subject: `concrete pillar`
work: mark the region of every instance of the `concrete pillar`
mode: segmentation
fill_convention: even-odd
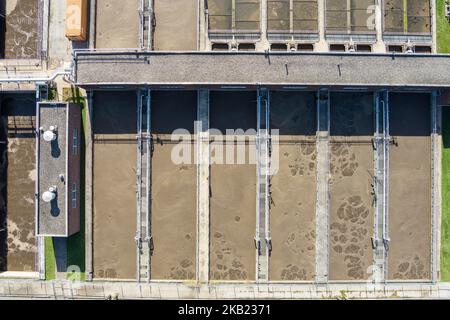
[[[432,205],[432,254],[432,273],[431,275],[433,283],[439,281],[440,275],[440,231],[441,223],[442,201],[442,189],[441,173],[442,163],[442,148],[441,115],[442,109],[438,104],[438,92],[433,92],[431,98],[431,109],[432,121],[431,125],[432,131]]]
[[[382,0],[377,0],[376,3],[374,10],[375,8],[375,22],[376,38],[376,42],[373,46],[373,52],[378,53],[384,53],[386,52],[386,48],[385,44],[383,40],[383,26],[382,11],[382,7],[383,3]]]
[[[209,139],[209,90],[203,89],[198,90],[198,122],[196,123],[197,145],[196,151],[197,173],[197,262],[196,266],[197,280],[200,284],[207,284],[209,281],[209,258],[210,236],[210,214],[209,210],[210,202],[210,162]]]
[[[89,49],[95,49],[95,44],[96,26],[96,9],[97,7],[96,0],[90,0],[89,19]]]
[[[351,33],[351,25],[352,21],[351,16],[351,0],[346,0],[346,10],[347,16],[346,18],[347,22],[347,32]]]
[[[94,95],[93,91],[87,91],[87,99],[85,125],[85,169],[85,236],[85,273],[86,281],[93,281],[93,155],[93,95]]]
[[[50,8],[50,0],[43,0],[42,24],[42,42],[41,53],[43,57],[44,58],[48,57],[49,35],[49,28]]]
[[[437,42],[437,11],[436,0],[431,0],[430,4],[431,8],[431,14],[432,34],[432,53],[437,53],[438,49]]]
[[[260,21],[261,33],[261,37],[259,42],[257,42],[255,47],[256,51],[263,51],[268,50],[270,49],[270,45],[267,36],[267,2],[266,0],[262,0],[260,3],[261,6],[260,11]]]
[[[318,0],[318,19],[319,37],[319,41],[315,46],[315,51],[321,52],[325,52],[329,51],[327,41],[326,43],[325,34],[326,23],[325,19],[326,1],[324,0]]]
[[[321,90],[318,92],[317,107],[317,114],[318,126],[316,147],[317,149],[317,191],[316,214],[316,277],[315,281],[318,283],[326,283],[328,280],[329,258],[329,195],[330,154],[329,147],[330,115],[330,103],[328,90]]]
[[[203,0],[198,0],[198,5],[199,9],[198,14],[198,50],[201,51],[207,51],[207,17],[206,12],[205,1]]]

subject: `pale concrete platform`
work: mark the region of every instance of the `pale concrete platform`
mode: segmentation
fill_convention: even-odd
[[[6,271],[8,272],[4,272],[0,273],[0,279],[39,279],[39,273],[37,272],[24,272]]]
[[[140,284],[132,282],[74,282],[66,281],[0,280],[0,299],[105,299],[290,299],[422,299],[450,299],[450,283],[428,284],[420,284],[400,283],[375,286],[367,283],[318,285],[310,284],[273,284],[265,285],[243,284],[220,284],[200,285],[185,283],[163,282],[147,284]]]

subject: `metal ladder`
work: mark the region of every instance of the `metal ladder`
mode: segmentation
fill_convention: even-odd
[[[271,243],[269,225],[269,212],[270,196],[269,192],[270,166],[270,146],[269,123],[269,99],[267,90],[258,90],[258,129],[256,142],[257,158],[257,186],[258,190],[257,195],[257,227],[255,239],[257,251],[257,276],[258,282],[268,282],[269,259],[271,248]]]
[[[374,139],[375,169],[375,174],[373,184],[375,211],[374,237],[372,240],[372,245],[374,252],[374,266],[377,268],[373,270],[372,279],[374,283],[384,283],[387,278],[387,262],[389,247],[388,212],[389,179],[389,147],[391,140],[389,133],[389,119],[388,114],[389,110],[388,99],[388,93],[383,91],[378,93],[375,107],[376,123],[376,130]]]
[[[147,50],[152,50],[153,44],[153,36],[152,38],[154,26],[153,11],[153,0],[141,0],[140,8],[139,13],[140,14],[141,30],[140,45],[142,49]]]
[[[137,280],[140,282],[145,281],[149,282],[151,275],[151,259],[153,244],[151,230],[151,166],[152,142],[150,124],[150,90],[139,90],[138,95],[137,134],[137,228],[136,232],[137,260]]]

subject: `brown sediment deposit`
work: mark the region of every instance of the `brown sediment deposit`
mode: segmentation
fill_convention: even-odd
[[[7,164],[6,175],[6,215],[2,217],[0,239],[7,242],[0,243],[0,271],[36,271],[35,263],[36,253],[35,223],[34,219],[35,213],[35,147],[36,143],[35,134],[35,100],[33,95],[13,96],[2,96],[1,109],[2,107],[4,129],[7,133],[7,144],[6,157],[2,160]]]
[[[234,164],[211,164],[210,172],[211,178],[211,193],[210,212],[211,216],[210,279],[215,280],[255,280],[256,251],[254,242],[256,223],[256,165],[250,162],[250,153],[255,153],[254,139],[245,141],[245,163],[237,164],[237,150],[242,148],[241,144],[234,146]],[[211,126],[223,132],[227,129],[240,129],[247,130],[256,128],[256,92],[211,92],[210,102]]]
[[[14,59],[37,58],[38,54],[39,30],[38,31],[39,21],[39,5],[37,0],[11,0],[6,1],[5,10],[5,15],[6,17],[4,23],[5,28],[4,43],[4,57],[7,59]]]
[[[390,95],[390,107],[391,135],[394,140],[390,148],[390,163],[389,228],[390,242],[388,274],[389,279],[404,280],[417,280],[430,279],[431,273],[431,160],[430,94],[402,94],[398,93]]]
[[[139,0],[127,0],[126,3],[122,0],[98,0],[97,3],[96,30],[96,48],[137,48],[139,45]]]
[[[280,169],[271,177],[270,184],[271,208],[270,206],[272,249],[269,268],[271,281],[312,281],[315,274],[315,219],[316,197],[316,147],[315,143],[316,121],[315,93],[297,93],[277,91],[271,93],[271,128],[280,130],[279,135],[279,161],[277,165]]]
[[[170,135],[174,130],[183,129],[193,137],[197,106],[197,93],[193,91],[153,91],[152,96],[152,132],[153,136],[152,169],[152,197],[151,226],[154,248],[151,260],[151,278],[158,280],[194,280],[196,275],[196,238],[197,234],[196,217],[196,200],[197,172],[194,160],[195,150],[195,142],[192,140],[180,143],[176,141],[171,141]],[[180,163],[172,158],[175,148],[182,148],[188,153],[185,158],[186,162]]]
[[[136,272],[136,245],[134,240],[136,229],[136,131],[136,94],[133,90],[129,92],[95,92],[94,97],[94,134],[93,193],[94,204],[93,217],[93,263],[94,277],[101,278],[134,279]]]
[[[373,95],[369,93],[360,94],[354,93],[332,93],[331,100],[330,183],[330,280],[362,280],[368,278],[373,256],[371,242],[373,231],[373,174],[374,152],[371,140],[373,135]]]

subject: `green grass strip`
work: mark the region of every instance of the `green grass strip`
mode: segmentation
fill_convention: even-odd
[[[445,17],[444,10],[445,4],[445,0],[437,0],[436,4],[437,6],[437,37],[438,53],[450,53],[450,24],[449,20]]]
[[[56,261],[54,248],[53,243],[53,239],[50,237],[45,237],[44,243],[45,253],[45,279],[48,280],[52,280],[56,279]]]

